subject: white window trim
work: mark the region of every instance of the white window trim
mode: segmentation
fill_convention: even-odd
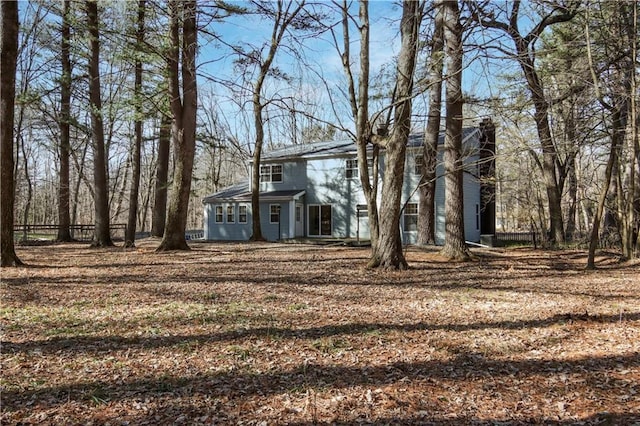
[[[221,204],[216,204],[218,205],[214,205],[214,223],[219,224],[224,223],[224,212],[223,205]],[[218,209],[220,209],[220,216],[221,220],[218,220]]]
[[[280,165],[272,165],[270,166],[271,170],[271,174],[270,178],[272,183],[283,183],[284,179],[284,168],[282,164],[278,164]],[[279,167],[280,169],[280,174],[279,172],[280,178],[280,180],[276,181],[273,178],[274,173],[273,172],[273,168],[275,167]]]
[[[238,223],[243,224],[249,223],[248,222],[248,206],[245,204],[240,204],[242,205],[238,205]],[[243,207],[245,211],[244,216],[244,220],[241,220],[242,214],[241,215],[241,210]]]
[[[269,218],[270,224],[279,224],[281,221],[281,208],[280,204],[270,204],[269,207]],[[272,209],[273,207],[277,207],[277,209],[278,221],[272,221],[272,215],[273,217]]]
[[[276,164],[272,165],[260,165],[260,183],[269,183],[280,184],[284,182],[284,168],[282,164]],[[273,174],[274,176],[273,169],[275,166],[280,168],[279,176],[280,174],[280,180],[273,180]]]
[[[345,160],[345,177],[348,179],[355,179],[359,177],[359,173],[358,162],[357,158],[349,158]],[[351,176],[349,176],[349,173],[351,173]],[[354,166],[355,163],[355,168]]]
[[[236,221],[236,211],[235,206],[234,204],[230,204],[226,206],[225,216],[226,222],[227,223],[229,223],[234,224]],[[232,220],[230,222],[229,217],[229,211],[230,207],[232,210],[231,216]]]
[[[422,174],[422,170],[424,167],[424,159],[421,153],[418,153],[413,156],[413,169],[412,167],[413,174],[417,175],[421,175]],[[420,163],[419,167],[418,163]]]
[[[413,233],[417,232],[417,222],[419,210],[418,209],[418,203],[407,203],[407,204],[404,211],[403,212],[403,217],[402,228],[403,232],[408,233]],[[410,230],[406,229],[406,218],[408,217],[415,217],[416,221],[416,229],[414,230]],[[415,213],[407,213],[407,210],[410,205],[415,205],[416,210]]]

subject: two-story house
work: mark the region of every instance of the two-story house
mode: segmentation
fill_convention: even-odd
[[[263,236],[270,241],[298,238],[369,239],[369,231],[366,204],[361,186],[355,144],[350,139],[284,147],[263,154],[260,170],[260,213]],[[481,234],[494,234],[495,208],[492,190],[481,177],[493,172],[492,168],[495,143],[492,130],[487,132],[486,121],[478,127],[465,128],[463,133],[464,173],[465,239],[478,243]],[[248,240],[252,234],[251,211],[251,190],[249,180],[245,183],[230,187],[204,198],[204,238],[210,240]],[[416,243],[418,204],[417,186],[420,180],[423,134],[414,134],[409,139],[405,169],[401,223],[404,244]],[[444,186],[442,154],[440,149],[436,185],[436,241],[442,244],[445,232],[444,211]],[[384,150],[380,159],[380,183],[384,173]],[[439,143],[441,148],[444,138],[442,134]]]

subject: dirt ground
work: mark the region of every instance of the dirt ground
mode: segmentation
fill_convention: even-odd
[[[18,248],[18,255],[29,267],[2,269],[0,319],[2,330],[0,424],[186,425],[439,424],[581,424],[640,425],[640,262],[621,262],[613,252],[600,254],[596,271],[585,271],[586,255],[583,251],[474,250],[474,262],[450,263],[439,257],[435,249],[408,248],[409,271],[367,271],[368,248],[295,244],[193,244],[190,252],[153,253],[158,241],[145,240],[135,249],[94,249],[78,244]]]

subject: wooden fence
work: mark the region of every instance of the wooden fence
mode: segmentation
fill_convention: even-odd
[[[25,225],[14,225],[14,238],[16,241],[27,242],[48,241],[55,240],[57,236],[59,225],[55,224],[29,224]],[[94,236],[95,224],[73,224],[69,227],[72,238],[78,241],[91,241]],[[124,239],[126,231],[126,224],[111,224],[110,229],[111,235],[113,239]]]
[[[57,236],[59,225],[53,224],[30,224],[28,225],[14,225],[14,239],[19,242],[43,242],[56,240]],[[94,236],[95,224],[74,224],[70,226],[70,232],[73,239],[79,241],[92,241]],[[110,230],[112,239],[117,240],[124,240],[126,232],[126,224],[110,224]],[[196,240],[204,238],[204,231],[199,229],[185,231],[185,236],[186,240]],[[150,236],[150,232],[137,232],[136,239]]]
[[[513,244],[532,245],[535,247],[539,246],[544,240],[544,238],[542,234],[538,232],[495,232],[495,240],[498,245]]]

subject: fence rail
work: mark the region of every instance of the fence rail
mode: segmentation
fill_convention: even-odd
[[[22,242],[52,241],[56,239],[58,233],[59,225],[55,224],[29,224],[27,225],[14,225],[14,240]],[[92,241],[94,237],[95,224],[74,224],[69,226],[70,233],[73,239],[79,241]],[[111,238],[124,240],[126,232],[127,224],[110,224]],[[185,236],[186,240],[202,240],[205,232],[201,229],[193,229],[185,231]],[[137,232],[136,239],[150,236],[150,232]]]
[[[55,240],[57,236],[59,225],[55,224],[29,224],[25,225],[14,225],[14,239],[18,241],[44,241]],[[94,236],[95,224],[73,224],[68,227],[72,238],[79,241],[91,241]],[[110,224],[111,237],[115,239],[123,239],[126,232],[126,224]]]
[[[537,247],[544,242],[544,237],[540,232],[527,231],[522,232],[496,232],[494,236],[494,240],[497,245],[513,244],[520,245],[534,245],[532,246]]]
[[[497,240],[502,241],[525,242],[529,242],[533,243],[535,241],[540,241],[541,236],[534,232],[496,232],[495,236]]]

